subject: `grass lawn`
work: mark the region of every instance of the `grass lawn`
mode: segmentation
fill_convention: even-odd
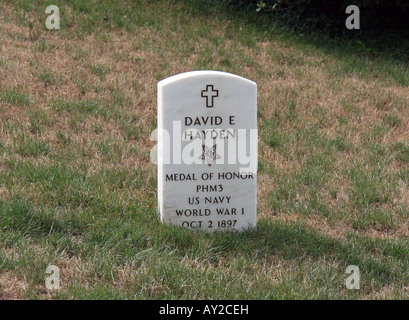
[[[325,38],[295,35],[260,15],[223,10],[207,5],[208,1],[169,1],[5,0],[0,6],[0,299],[307,299],[336,299],[409,298],[409,67],[407,61],[390,58]],[[156,127],[156,85],[159,80],[178,73],[201,69],[227,71],[250,79],[258,83],[259,165],[258,206],[258,229],[242,233],[216,233],[194,232],[161,224],[157,212],[156,166],[150,162],[150,152],[155,143],[150,140],[150,134]],[[45,288],[46,267],[51,265],[59,266],[61,276],[61,290],[51,291]],[[47,30],[45,8],[51,4],[58,5],[61,11],[61,30]],[[361,276],[360,290],[347,290],[345,283],[348,265],[358,265]]]

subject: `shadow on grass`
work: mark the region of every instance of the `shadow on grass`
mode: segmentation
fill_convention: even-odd
[[[344,25],[347,15],[341,12],[337,18],[322,18],[322,15],[310,15],[304,12],[256,12],[255,8],[229,5],[229,0],[189,0],[156,1],[155,5],[147,6],[145,2],[130,0],[119,3],[112,0],[95,3],[82,0],[71,0],[67,2],[56,0],[56,5],[61,5],[63,11],[67,3],[72,9],[74,14],[70,16],[62,12],[65,17],[62,22],[62,30],[74,31],[71,26],[77,26],[75,32],[69,32],[77,36],[96,31],[100,28],[110,30],[118,28],[134,32],[140,27],[148,26],[160,29],[163,24],[163,13],[174,17],[173,24],[183,24],[187,22],[189,15],[199,18],[205,18],[204,24],[209,25],[214,21],[219,21],[228,26],[225,31],[225,38],[239,40],[244,45],[252,46],[257,41],[274,41],[279,40],[278,46],[288,44],[292,46],[296,45],[308,55],[310,50],[315,48],[327,55],[331,55],[341,62],[339,69],[344,75],[368,74],[372,77],[375,72],[379,77],[393,80],[397,85],[409,86],[409,28],[403,29],[387,29],[381,21],[370,24],[362,20],[361,30],[347,30]],[[44,3],[39,0],[29,2],[20,0],[13,0],[9,2],[25,11],[35,15],[42,25],[45,15],[43,11]],[[203,68],[208,68],[208,64],[204,64]]]
[[[345,240],[336,239],[322,234],[312,229],[308,229],[299,223],[289,224],[267,220],[262,220],[256,229],[244,232],[217,232],[213,233],[201,232],[194,232],[178,227],[163,226],[160,231],[160,243],[166,245],[182,256],[187,255],[194,259],[205,259],[217,265],[220,259],[233,259],[241,256],[250,261],[262,261],[269,257],[275,256],[282,259],[295,262],[310,261],[335,261],[341,266],[345,268],[350,265],[356,265],[367,276],[380,285],[385,285],[394,281],[408,281],[409,259],[408,253],[409,242],[401,240],[386,240],[372,239],[354,234],[347,235]]]
[[[409,76],[407,65],[409,61],[409,29],[383,27],[382,22],[366,21],[361,22],[361,30],[347,30],[345,24],[346,14],[330,18],[322,14],[309,16],[309,13],[293,11],[285,12],[266,12],[257,13],[254,7],[247,7],[230,5],[214,1],[197,0],[188,2],[194,15],[207,16],[231,22],[236,25],[233,29],[232,37],[243,37],[243,34],[251,32],[253,37],[261,41],[272,39],[279,39],[292,44],[297,44],[306,49],[314,47],[329,55],[353,65],[356,59],[360,60],[357,67],[363,71],[368,67],[365,62],[383,63],[399,69],[406,69],[402,80],[402,70],[397,71],[395,77],[399,85],[409,85]],[[247,26],[251,30],[246,32],[242,26]],[[177,0],[185,3],[187,0]],[[376,66],[371,69],[376,69]]]

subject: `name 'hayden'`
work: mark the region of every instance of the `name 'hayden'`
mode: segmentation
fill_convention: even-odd
[[[222,139],[235,138],[236,134],[234,129],[209,129],[205,130],[184,130],[184,140],[203,139]],[[222,116],[207,116],[205,117],[186,117],[184,122],[186,127],[203,126],[217,126],[221,125],[225,122]],[[229,116],[227,120],[228,125],[235,125],[235,116]]]

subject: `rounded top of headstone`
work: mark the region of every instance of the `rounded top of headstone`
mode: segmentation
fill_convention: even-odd
[[[255,82],[240,76],[231,73],[219,71],[209,70],[202,70],[198,71],[191,71],[178,74],[164,79],[159,82],[158,85],[163,86],[183,80],[190,79],[192,79],[196,77],[222,77],[228,79],[233,79],[240,80],[246,82],[250,84],[256,85],[256,83]]]

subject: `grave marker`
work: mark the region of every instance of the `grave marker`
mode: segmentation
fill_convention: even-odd
[[[256,226],[257,188],[257,87],[255,83],[247,79],[229,73],[213,71],[194,71],[173,76],[158,82],[158,201],[162,223],[179,225],[192,229],[201,229],[210,231],[221,230],[242,230]]]

